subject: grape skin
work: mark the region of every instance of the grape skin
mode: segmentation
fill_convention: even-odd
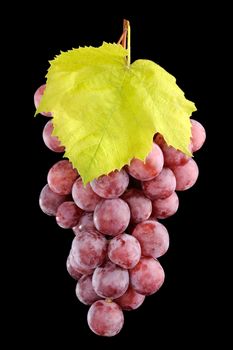
[[[93,212],[97,204],[101,201],[101,197],[98,196],[92,189],[89,183],[88,183],[85,188],[80,177],[74,183],[72,189],[72,196],[77,206],[84,210],[88,212]]]
[[[161,134],[157,134],[155,137],[155,141],[157,145],[158,144],[162,150],[164,158],[164,166],[169,168],[173,169],[174,166],[182,165],[186,163],[187,163],[190,158],[182,152],[179,150],[178,150],[171,146],[168,146],[163,137]]]
[[[130,275],[130,282],[133,289],[140,294],[145,295],[150,295],[155,293],[162,285],[164,281],[165,276],[164,271],[162,267],[158,261],[152,258],[148,257],[142,257],[138,264],[131,270],[129,271]]]
[[[151,257],[155,259],[165,254],[168,249],[169,245],[169,236],[166,227],[157,221],[153,220],[147,220],[137,225],[134,230],[132,234],[139,242],[141,246],[142,254],[144,256]]]
[[[145,181],[151,180],[152,179],[159,175],[159,174],[162,170],[164,162],[164,159],[163,154],[159,146],[158,145],[153,143],[153,146],[151,151],[146,158],[144,162],[141,160],[135,158],[133,159],[128,167],[128,171],[130,175],[138,180]]]
[[[176,185],[176,179],[171,169],[167,168],[163,168],[162,172],[155,178],[149,181],[146,181],[142,182],[142,188],[145,195],[152,200],[159,199],[163,199],[168,197],[175,191]]]
[[[110,337],[115,335],[119,333],[123,326],[124,322],[124,316],[122,311],[118,304],[114,302],[105,301],[103,300],[99,300],[94,303],[90,308],[87,316],[88,324],[91,330],[97,335]]]
[[[128,288],[129,284],[129,275],[128,271],[113,263],[108,261],[101,266],[96,268],[93,275],[92,281],[93,287],[96,293],[100,296],[104,298],[108,298],[113,299],[117,298],[124,294]]]
[[[73,254],[72,247],[71,250],[69,254],[69,260],[70,264],[74,270],[81,274],[82,275],[92,275],[94,271],[94,269],[92,268],[82,267],[84,266],[79,265],[75,258],[75,256]]]
[[[111,261],[116,264],[122,267],[122,268],[129,269],[133,268],[138,262],[140,260],[141,254],[141,248],[139,243],[137,239],[129,234],[123,233],[124,234],[120,234],[112,239],[109,243],[108,248],[108,256]]]
[[[192,135],[191,138],[192,152],[195,152],[199,150],[203,145],[205,141],[206,137],[206,133],[204,128],[201,123],[193,119],[190,119],[192,127],[191,126],[191,131]]]
[[[74,227],[78,222],[83,212],[80,208],[79,209],[73,201],[66,201],[68,202],[63,202],[59,207],[57,211],[56,218],[57,224],[61,227],[66,229]]]
[[[197,166],[196,162],[192,159],[190,159],[189,162],[182,166],[175,167],[173,170],[174,174],[176,178],[176,190],[179,191],[183,191],[188,189],[192,187],[196,182],[198,178],[199,172],[198,166]]]
[[[106,199],[110,199],[117,198],[122,195],[128,186],[129,182],[129,177],[127,173],[124,169],[120,170],[121,171],[116,170],[107,175],[100,176],[98,179],[93,180],[90,184],[94,192],[101,197]]]
[[[173,215],[177,212],[179,204],[179,200],[177,195],[176,192],[173,192],[172,195],[164,199],[160,199],[152,201],[152,216],[156,218],[163,219],[164,219]]]
[[[73,168],[71,163],[67,160],[61,160],[54,164],[51,168],[48,173],[48,177],[47,178],[48,184],[52,191],[57,193],[61,195],[66,195],[71,193],[72,187],[75,180],[77,179],[78,175],[77,170]]]
[[[94,303],[96,301],[101,299],[95,292],[92,285],[92,275],[85,275],[80,278],[76,286],[76,295],[80,302],[81,302],[86,305],[90,305]]]
[[[39,205],[42,211],[46,214],[52,216],[56,216],[57,210],[60,205],[64,202],[70,199],[70,196],[68,195],[60,195],[52,191],[48,185],[47,183],[43,188],[40,194],[39,199]]]
[[[145,296],[138,293],[130,286],[129,287],[125,293],[120,297],[114,300],[122,309],[127,311],[134,310],[140,307],[144,301],[145,300]]]
[[[39,105],[41,100],[42,96],[44,93],[46,86],[46,84],[44,84],[40,86],[36,91],[34,95],[34,103],[36,108],[38,108]],[[44,115],[45,116],[50,117],[53,115],[49,112],[41,112],[40,114]]]
[[[77,264],[82,267],[87,268],[95,268],[103,263],[106,256],[107,250],[107,240],[102,234],[95,230],[87,229],[89,230],[83,231],[78,233],[73,240],[72,245],[72,253]]]
[[[75,269],[76,268],[72,265],[71,260],[70,254],[67,259],[66,266],[68,272],[70,276],[74,279],[78,281],[82,276],[82,274]]]
[[[52,121],[48,121],[45,126],[43,130],[43,134],[42,135],[45,145],[51,150],[58,153],[64,152],[65,148],[65,147],[62,146],[59,140],[56,136],[52,136],[53,128],[54,130],[53,126]]]
[[[94,213],[94,224],[98,231],[106,235],[115,236],[120,233],[124,232],[128,225],[130,220],[130,210],[126,202],[121,199],[117,198],[118,199],[110,199],[102,200],[96,207]]]
[[[151,200],[145,197],[142,191],[133,188],[126,191],[121,198],[128,204],[130,209],[131,215],[131,223],[138,223],[148,219],[150,217],[152,210],[152,205]]]
[[[72,228],[72,229],[76,236],[79,232],[85,231],[91,229],[95,230],[95,228],[93,220],[93,213],[88,212],[84,212],[86,213],[83,213],[77,225]]]

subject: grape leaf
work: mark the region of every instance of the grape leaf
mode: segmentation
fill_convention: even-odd
[[[176,85],[175,78],[154,62],[147,60],[137,60],[128,67],[126,63],[127,50],[120,45],[104,43],[100,48],[88,47],[63,52],[50,62],[50,67],[47,74],[47,84],[46,89],[36,113],[50,111],[53,115],[54,130],[53,135],[57,136],[66,149],[65,155],[78,170],[85,184],[101,175],[106,174],[116,169],[120,169],[134,157],[144,160],[151,149],[153,137],[156,131],[161,133],[168,144],[191,156],[188,146],[190,142],[191,126],[189,117],[196,109],[194,103],[186,99],[182,90]]]

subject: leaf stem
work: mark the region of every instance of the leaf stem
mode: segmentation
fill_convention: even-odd
[[[123,36],[126,34],[124,33],[123,32],[120,38],[117,43],[117,44],[121,44],[123,39]]]
[[[131,58],[131,39],[130,24],[128,20],[124,19],[123,22],[123,32],[119,40],[118,39],[118,44],[121,44],[123,47],[124,48],[128,50],[127,60],[127,64],[128,68],[130,66]]]
[[[130,66],[131,62],[131,32],[130,23],[131,22],[127,21],[128,30],[127,31],[127,44],[128,54],[127,59],[128,67]]]
[[[123,33],[124,35],[122,41],[122,45],[126,50],[126,42],[128,30],[128,22],[125,18],[123,21]]]

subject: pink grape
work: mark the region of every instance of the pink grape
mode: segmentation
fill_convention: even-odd
[[[66,201],[68,202],[63,202],[59,207],[57,211],[56,218],[57,223],[60,227],[65,228],[71,228],[75,226],[78,222],[83,212],[80,208],[76,206],[76,204],[72,201]]]
[[[134,237],[128,234],[122,233],[124,234],[120,234],[112,239],[109,243],[108,250],[108,256],[111,261],[116,264],[122,267],[122,268],[129,269],[133,268],[138,262],[140,260],[141,254],[141,248],[139,243],[137,239]]]
[[[60,195],[52,191],[48,185],[46,184],[43,188],[40,194],[39,199],[39,205],[42,211],[46,214],[51,216],[55,216],[57,212],[58,207],[64,202],[70,199],[70,196],[68,195]]]
[[[82,275],[92,275],[94,271],[94,269],[92,268],[82,267],[84,266],[79,265],[75,259],[75,257],[73,255],[72,248],[70,252],[68,259],[69,257],[70,264],[74,270],[81,274]]]
[[[72,189],[72,194],[74,201],[78,207],[79,207],[84,210],[89,212],[94,211],[95,208],[97,204],[101,201],[101,197],[98,196],[92,189],[89,183],[85,186],[84,186],[81,178],[78,178],[74,183]]]
[[[152,216],[156,218],[163,219],[164,219],[171,216],[175,214],[178,209],[179,204],[179,200],[177,195],[176,192],[173,192],[172,195],[164,199],[158,199],[153,201],[152,204]]]
[[[172,171],[168,168],[163,168],[162,172],[155,178],[149,181],[146,181],[142,182],[142,188],[145,195],[152,200],[157,199],[163,199],[168,197],[175,191],[176,185],[176,179]]]
[[[126,311],[134,310],[141,306],[145,299],[145,296],[138,293],[130,286],[129,286],[128,290],[120,297],[114,300],[123,310],[128,310]]]
[[[58,153],[60,152],[64,152],[65,149],[61,144],[59,140],[56,136],[52,136],[53,128],[54,130],[53,126],[52,121],[48,121],[43,130],[43,134],[42,134],[45,145],[51,150]]]
[[[88,324],[91,330],[97,335],[110,337],[115,335],[119,333],[123,326],[124,322],[124,316],[122,311],[120,307],[115,302],[100,300],[94,303],[90,308],[87,316]]]
[[[90,305],[94,303],[96,301],[101,299],[95,292],[92,285],[92,275],[85,275],[80,278],[76,286],[76,295],[80,302],[84,303],[82,304]]]
[[[42,96],[44,93],[46,86],[46,84],[42,85],[36,90],[36,91],[34,95],[34,103],[36,108],[38,108],[39,105],[41,100]],[[53,115],[49,112],[41,112],[42,115],[49,117],[50,117]]]
[[[147,181],[152,179],[159,175],[159,174],[162,170],[164,162],[163,154],[159,146],[158,145],[153,143],[153,146],[151,151],[146,158],[145,161],[140,160],[135,158],[133,159],[128,167],[128,171],[131,176],[139,180],[143,181]]]
[[[206,137],[206,133],[204,128],[201,123],[193,119],[190,119],[192,125],[191,130],[192,134],[191,141],[192,148],[192,152],[196,152],[197,151],[201,148],[205,141]]]
[[[107,298],[114,299],[119,297],[125,293],[128,287],[129,283],[129,275],[128,271],[113,263],[108,261],[101,266],[96,268],[93,275],[92,281],[93,287],[96,293],[103,298]]]
[[[176,178],[176,190],[181,191],[187,190],[188,189],[192,187],[196,182],[199,174],[199,170],[197,165],[195,161],[192,159],[190,159],[189,162],[184,165],[175,167],[173,170],[174,174]]]
[[[100,176],[99,178],[94,180],[91,182],[91,186],[94,192],[100,196],[100,197],[108,199],[116,198],[122,195],[128,186],[129,182],[129,177],[127,173],[124,169],[120,170],[120,171],[116,170],[107,175]]]
[[[155,140],[156,144],[158,144],[162,150],[164,158],[164,166],[172,169],[173,167],[178,165],[182,165],[188,162],[189,158],[189,157],[179,150],[178,150],[171,146],[168,146],[164,139],[162,135],[158,134],[155,136]]]
[[[126,202],[121,199],[117,198],[118,199],[110,199],[102,200],[96,207],[94,213],[94,224],[98,231],[99,231],[106,235],[115,236],[120,233],[124,232],[128,225],[130,220],[130,210]]]
[[[75,269],[75,267],[71,264],[70,260],[70,256],[68,256],[66,264],[67,270],[71,277],[75,279],[75,280],[79,280],[82,276],[82,274]]]
[[[131,222],[134,223],[138,223],[148,219],[150,217],[152,210],[152,205],[151,200],[145,197],[142,191],[132,188],[125,192],[121,198],[128,204],[130,209],[131,215]]]
[[[61,160],[54,164],[49,171],[48,174],[47,181],[48,179],[48,184],[52,191],[62,195],[66,195],[71,193],[71,191],[74,181],[78,178],[78,174],[77,170],[73,168],[71,163],[67,160]]]
[[[89,230],[83,231],[78,233],[73,240],[71,250],[75,260],[78,265],[85,268],[95,268],[103,263],[107,253],[107,240],[102,234],[95,230],[87,229]]]
[[[164,271],[162,267],[158,261],[152,258],[148,257],[142,257],[138,264],[131,270],[129,271],[130,275],[130,280],[132,288],[138,293],[144,295],[150,295],[156,292],[162,285],[164,281],[165,276]]]
[[[86,213],[83,213],[77,225],[72,228],[76,236],[79,232],[85,231],[91,229],[95,230],[95,228],[93,220],[93,213],[88,212],[84,212]]]
[[[169,237],[168,232],[164,225],[163,225],[157,221],[147,220],[137,225],[132,234],[139,242],[141,246],[142,254],[144,256],[151,257],[155,259],[165,254],[168,249],[169,245]]]

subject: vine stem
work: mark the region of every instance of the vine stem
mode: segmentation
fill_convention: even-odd
[[[120,43],[123,47],[124,48],[128,50],[127,60],[127,64],[128,68],[130,66],[131,58],[131,37],[130,24],[128,20],[124,19],[123,22],[123,32],[118,42],[119,45]]]

